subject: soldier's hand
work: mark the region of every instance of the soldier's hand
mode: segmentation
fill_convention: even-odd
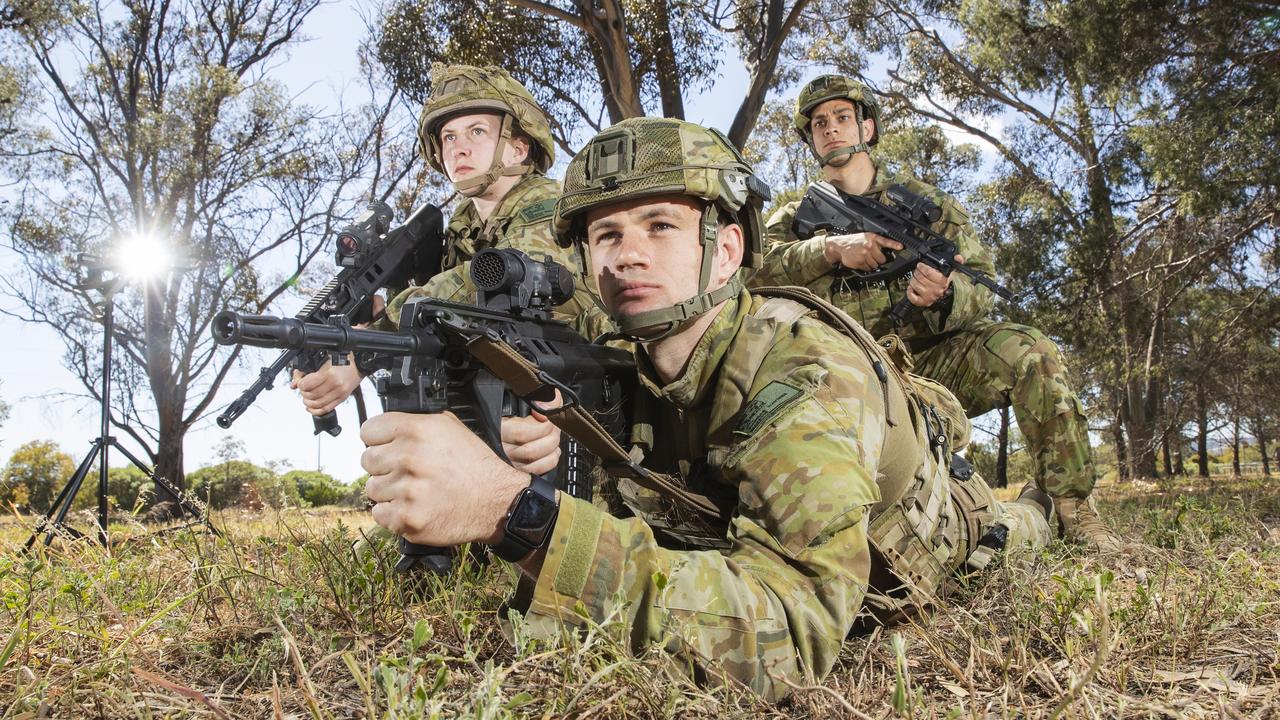
[[[561,430],[543,415],[533,411],[530,416],[521,418],[507,417],[502,419],[500,433],[504,452],[515,469],[532,474],[540,475],[557,468],[561,455]],[[563,402],[557,389],[554,401],[547,403],[547,407],[559,407]]]
[[[499,458],[481,439],[465,427],[452,413],[416,414],[389,412],[370,419],[361,428],[361,437],[367,446],[360,463],[370,476],[365,487],[366,496],[375,503],[371,513],[378,524],[416,543],[437,546],[451,546],[474,541],[493,543],[500,539],[507,510],[520,490],[531,482],[528,474],[517,471]]]
[[[334,367],[330,361],[316,371],[305,375],[295,369],[290,387],[299,391],[307,411],[316,416],[325,415],[347,399],[363,379],[353,361],[353,357],[348,354],[348,364]]]
[[[333,410],[352,394],[363,378],[356,367],[352,355],[348,353],[347,364],[342,366],[333,366],[330,361],[313,373],[307,374],[293,370],[290,387],[300,392],[308,412],[316,416],[322,416]],[[382,297],[375,294],[371,300],[373,317],[377,318],[385,312],[386,304]],[[366,328],[368,324],[356,324],[355,328]]]
[[[927,308],[932,306],[943,298],[951,284],[952,276],[943,273],[923,263],[919,262],[908,285],[907,296],[910,302],[916,307]],[[958,263],[963,263],[963,256],[957,254],[953,259]]]
[[[824,255],[829,262],[848,268],[863,271],[870,271],[886,263],[885,249],[894,250],[902,250],[902,245],[896,241],[874,233],[855,233],[847,235],[828,236],[824,248]]]

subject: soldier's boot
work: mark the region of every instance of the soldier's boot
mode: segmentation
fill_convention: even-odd
[[[979,570],[987,566],[995,556],[1008,547],[1038,547],[1046,545],[1053,539],[1054,505],[1053,499],[1031,482],[1026,485],[1013,503],[1005,503],[1000,513],[1001,517],[978,542],[966,563],[969,570]]]
[[[1060,497],[1055,500],[1058,512],[1061,534],[1068,541],[1088,546],[1103,552],[1114,552],[1122,550],[1124,545],[1118,536],[1101,520],[1092,497],[1084,498]]]
[[[1033,482],[1028,482],[1021,491],[1015,502],[1031,506],[1041,512],[1047,524],[1051,526],[1053,521],[1053,513],[1056,508],[1052,497],[1042,490]]]

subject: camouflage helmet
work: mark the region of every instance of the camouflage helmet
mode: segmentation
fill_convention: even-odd
[[[742,282],[737,276],[726,286],[708,294],[720,217],[725,214],[742,227],[745,247],[742,265],[758,269],[763,263],[762,208],[771,191],[754,173],[737,148],[721,132],[678,119],[641,117],[625,120],[598,134],[572,160],[566,172],[562,194],[556,204],[552,223],[561,247],[584,242],[584,214],[593,208],[632,199],[671,194],[690,196],[706,201],[699,232],[703,251],[698,294],[675,307],[646,312],[618,322],[624,333],[665,323],[670,324],[669,333],[739,291]]]
[[[878,100],[863,83],[843,75],[823,75],[812,80],[802,89],[797,99],[793,123],[800,136],[823,166],[843,156],[847,157],[858,152],[869,152],[869,147],[878,143],[880,132],[880,109]],[[811,114],[822,103],[837,99],[846,99],[854,104],[859,140],[857,145],[846,148],[840,148],[825,156],[818,154],[814,144],[811,129]],[[873,121],[873,133],[869,139],[862,138],[862,121],[868,118]]]
[[[502,68],[491,66],[482,67],[436,64],[431,71],[431,92],[423,107],[418,128],[419,138],[428,161],[433,168],[442,173],[446,173],[439,138],[440,127],[451,117],[464,113],[495,112],[503,116],[501,136],[489,174],[481,178],[474,178],[455,185],[463,194],[476,194],[503,175],[525,174],[531,169],[544,173],[554,163],[555,149],[547,117],[528,90]],[[515,131],[528,136],[539,151],[530,148],[530,164],[507,168],[501,165],[501,156],[504,145]],[[477,186],[478,191],[467,193]]]

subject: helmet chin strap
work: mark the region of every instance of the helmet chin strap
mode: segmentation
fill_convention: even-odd
[[[513,131],[512,116],[504,111],[498,140],[489,169],[485,174],[468,178],[452,183],[455,191],[466,197],[474,197],[482,194],[497,180],[505,176],[523,176],[535,170],[531,163],[504,166],[502,158],[505,148],[509,144]]]
[[[707,292],[713,270],[719,229],[719,210],[714,202],[708,204],[702,214],[700,225],[700,239],[702,251],[698,293],[684,301],[673,306],[643,312],[616,320],[622,337],[633,342],[651,342],[671,336],[687,326],[693,320],[740,293],[743,286],[738,273],[734,274],[727,284],[711,292]],[[640,335],[637,331],[660,327],[659,332]]]

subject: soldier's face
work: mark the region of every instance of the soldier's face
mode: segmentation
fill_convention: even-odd
[[[439,137],[443,163],[450,181],[456,182],[488,172],[492,165],[501,130],[501,116],[495,112],[455,116],[440,126]],[[519,138],[513,138],[503,149],[503,165],[519,164],[527,157],[528,144]]]
[[[852,101],[841,99],[833,99],[818,105],[811,114],[811,131],[815,148],[820,155],[824,155],[842,147],[853,147],[859,142],[857,115]],[[862,123],[862,141],[870,141],[874,129],[874,122],[867,117]]]
[[[620,318],[675,305],[697,294],[703,253],[699,243],[702,203],[684,196],[674,195],[669,197],[645,198],[622,202],[593,209],[587,213],[586,239],[593,273],[601,293],[602,301],[613,317]],[[740,264],[743,250],[743,239],[741,226],[730,224],[719,228],[712,275],[707,291],[713,290],[726,284]]]

